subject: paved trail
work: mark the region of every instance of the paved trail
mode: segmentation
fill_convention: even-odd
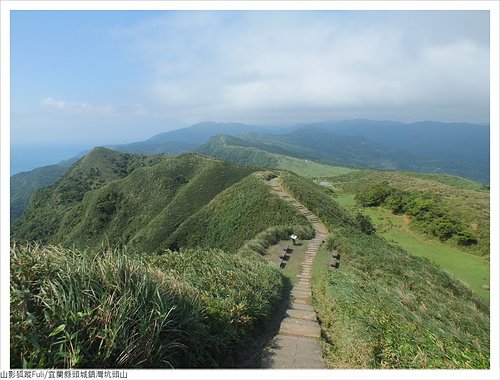
[[[302,272],[298,275],[299,279],[291,291],[293,301],[286,312],[286,316],[282,321],[278,335],[274,339],[264,361],[263,368],[326,368],[322,359],[319,339],[321,332],[314,309],[311,304],[311,273],[313,261],[320,246],[327,236],[327,230],[317,217],[283,189],[279,179],[276,178],[270,181],[275,193],[292,205],[309,220],[315,231],[315,238],[310,241],[302,265]]]

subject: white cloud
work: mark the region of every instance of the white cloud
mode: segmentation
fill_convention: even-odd
[[[66,115],[96,116],[106,117],[107,116],[112,116],[116,114],[116,109],[114,105],[110,104],[93,104],[55,99],[51,97],[46,97],[41,100],[40,105],[44,111],[60,113]]]
[[[406,120],[423,119],[478,121],[487,117],[489,101],[489,65],[488,28],[480,23],[488,20],[487,13],[441,12],[398,13],[360,14],[334,12],[297,13],[221,12],[181,12],[159,17],[126,30],[117,31],[116,35],[125,40],[144,64],[149,64],[151,72],[145,83],[145,92],[156,109],[189,122],[211,119],[262,122],[273,120],[289,122],[334,118],[368,117]]]
[[[98,117],[109,117],[107,118],[128,116],[137,117],[141,117],[151,115],[147,108],[147,107],[142,104],[126,104],[116,105],[108,103],[106,104],[96,104],[84,102],[69,101],[56,99],[52,97],[45,97],[40,102],[40,106],[44,111],[64,116],[75,116]]]

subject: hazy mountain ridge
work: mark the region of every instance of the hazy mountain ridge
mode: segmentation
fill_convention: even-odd
[[[295,126],[289,133],[279,134],[248,132],[240,134],[237,138],[230,136],[212,138],[195,150],[200,153],[210,155],[242,164],[252,164],[276,167],[277,159],[273,154],[311,160],[332,165],[387,170],[399,170],[426,173],[450,174],[489,183],[489,128],[465,123],[456,124],[436,123],[432,122],[408,124],[388,122],[351,121],[340,123],[321,123]],[[455,127],[464,132],[457,137],[445,139],[442,134],[451,133]],[[421,125],[425,125],[426,131],[420,138],[416,136]],[[386,132],[375,138],[379,124]],[[359,135],[355,135],[356,131],[370,136],[369,138]],[[354,130],[347,133],[351,124]],[[434,127],[438,128],[435,133],[431,132]],[[395,127],[400,134],[394,132]],[[445,129],[446,133],[438,129]],[[364,133],[367,129],[371,133]]]
[[[310,124],[306,126],[315,126],[348,136],[362,136],[372,140],[398,148],[406,152],[436,161],[436,172],[451,174],[478,180],[484,183],[489,183],[489,174],[490,126],[456,122],[448,123],[429,121],[416,122],[407,124],[398,122],[386,121],[356,120],[350,120],[332,123],[327,122]]]
[[[237,163],[273,167],[278,165],[277,158],[267,153],[273,153],[303,159],[308,159],[334,165],[392,170],[401,170],[425,173],[442,173],[468,178],[485,183],[489,183],[489,127],[465,123],[422,122],[407,124],[389,121],[349,120],[338,122],[322,122],[296,125],[284,128],[266,128],[237,123],[226,123],[206,122],[156,135],[145,141],[128,144],[108,145],[112,149],[132,153],[152,154],[167,153],[178,154],[195,151]],[[59,168],[56,176],[54,168],[42,170],[37,169],[19,174],[23,182],[13,179],[11,186],[11,221],[20,216],[32,192],[57,180],[64,171]],[[225,135],[224,141],[210,140],[217,135]],[[47,171],[48,177],[40,182],[40,175]]]

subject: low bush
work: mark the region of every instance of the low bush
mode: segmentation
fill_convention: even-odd
[[[426,234],[436,237],[443,241],[454,238],[459,245],[469,245],[477,244],[477,239],[461,222],[449,215],[443,207],[437,197],[427,193],[417,191],[405,192],[389,186],[388,182],[384,181],[376,184],[369,188],[356,193],[355,199],[364,207],[369,207],[382,206],[389,209],[396,214],[400,214],[404,213],[412,217],[412,221],[413,225]]]

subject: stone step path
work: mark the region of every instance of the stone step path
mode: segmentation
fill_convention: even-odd
[[[326,240],[328,233],[326,228],[313,213],[286,192],[281,185],[280,180],[276,178],[270,181],[274,192],[297,209],[301,214],[305,216],[312,225],[315,231],[315,238],[309,242],[302,264],[302,272],[297,276],[298,280],[291,291],[291,295],[293,300],[286,312],[286,316],[282,321],[278,335],[274,339],[273,345],[264,364],[264,368],[326,368],[321,355],[320,339],[321,331],[312,303],[311,278],[312,266],[318,250],[323,241]]]

